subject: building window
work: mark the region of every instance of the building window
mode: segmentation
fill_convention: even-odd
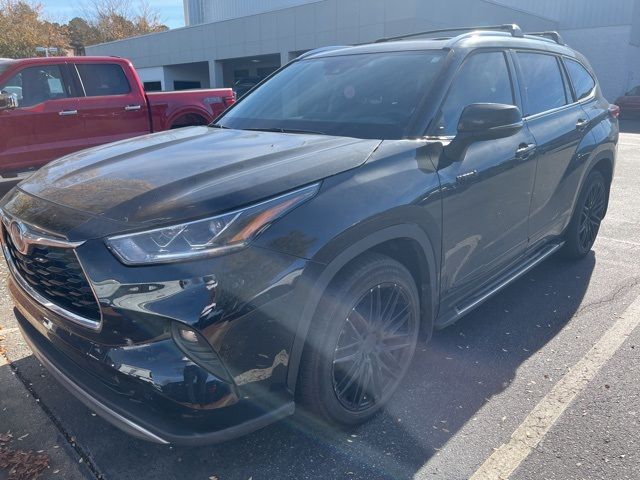
[[[162,86],[160,81],[149,81],[143,83],[145,91],[150,92],[156,91],[160,91],[162,90]]]

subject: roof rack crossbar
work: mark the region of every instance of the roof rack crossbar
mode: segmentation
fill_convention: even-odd
[[[376,40],[375,43],[379,43],[399,40],[433,34],[453,32],[459,32],[464,33],[474,31],[501,31],[506,32],[515,37],[523,37],[524,35],[520,27],[516,24],[502,24],[504,25],[482,26],[452,28],[440,29],[420,32],[391,37],[381,38]]]
[[[546,38],[551,40],[556,43],[562,45],[566,45],[561,35],[556,31],[544,31],[542,32],[528,32],[524,35],[536,36]]]

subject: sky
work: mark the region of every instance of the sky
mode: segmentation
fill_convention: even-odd
[[[39,0],[39,3],[43,6],[46,17],[53,21],[60,22],[66,22],[76,16],[81,16],[83,11],[83,3],[89,3],[84,0],[71,1],[69,0]],[[180,0],[149,0],[149,4],[160,12],[161,21],[170,28],[175,28],[184,26],[184,19],[183,2]]]

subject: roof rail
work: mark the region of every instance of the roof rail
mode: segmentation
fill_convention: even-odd
[[[566,45],[561,35],[556,31],[545,31],[541,32],[527,32],[525,35],[541,37],[546,38],[558,44],[562,45]]]
[[[434,30],[420,32],[385,38],[380,38],[374,42],[377,43],[400,40],[415,37],[441,33],[456,32],[466,33],[467,32],[483,30],[487,31],[500,31],[507,32],[514,37],[523,37],[524,35],[520,27],[516,24],[502,24],[504,25],[482,26],[465,27],[455,28],[450,28]]]
[[[314,54],[346,48],[346,46],[335,45],[333,46],[328,46],[316,48],[303,53],[294,59],[298,60],[302,59]]]

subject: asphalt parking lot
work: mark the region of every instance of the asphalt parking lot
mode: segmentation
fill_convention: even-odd
[[[624,122],[609,212],[592,253],[577,264],[551,258],[450,328],[436,333],[431,343],[419,348],[405,382],[384,412],[367,424],[349,431],[326,430],[300,414],[243,438],[217,446],[186,448],[152,445],[132,438],[110,426],[69,395],[35,360],[17,333],[4,279],[0,288],[0,347],[9,363],[0,356],[0,435],[11,430],[10,448],[39,451],[50,456],[50,465],[41,478],[187,479],[428,479],[499,478],[507,471],[512,479],[638,479],[640,470],[640,328],[634,330],[640,300],[640,122]]]

